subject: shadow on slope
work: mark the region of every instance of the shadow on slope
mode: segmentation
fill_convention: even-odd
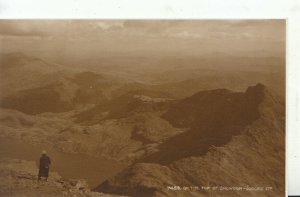
[[[201,129],[201,123],[196,119],[191,121],[188,115],[199,113],[200,107],[194,104],[192,108],[199,108],[193,113],[186,113],[181,116],[179,114],[184,112],[179,110],[177,114],[175,109],[172,114],[167,113],[163,116],[175,124],[182,126],[188,124],[192,125],[191,130],[179,137],[175,136],[160,146],[160,151],[130,166],[114,177],[106,181],[93,190],[97,191],[121,194],[129,194],[135,196],[211,196],[212,192],[200,190],[192,191],[178,190],[169,190],[167,186],[230,186],[239,186],[243,187],[254,186],[271,186],[274,190],[266,191],[241,190],[235,191],[230,190],[214,191],[213,196],[280,196],[284,194],[284,120],[284,103],[280,98],[274,97],[263,85],[259,84],[253,87],[249,87],[245,93],[241,93],[236,99],[242,103],[249,105],[248,107],[240,105],[232,105],[233,109],[225,111],[222,115],[228,124],[219,120],[219,126],[215,126],[211,122],[212,129],[208,131],[204,130],[201,135],[197,133],[197,129]],[[211,141],[203,146],[203,150],[194,150],[191,148],[201,148],[199,141],[206,138],[205,134],[209,137],[220,134],[225,140],[218,142]],[[222,101],[216,102],[204,102],[204,98],[202,104],[211,103],[210,107],[201,105],[201,109],[207,108],[212,113],[215,109],[215,113],[220,112],[212,106],[219,104],[219,108],[224,106]],[[225,98],[220,95],[233,95],[232,93],[222,90],[223,94],[217,94],[219,98]],[[241,114],[241,109],[245,109],[244,113],[250,113],[249,119],[245,119],[246,115]],[[176,105],[183,104],[187,100],[183,100]],[[240,130],[234,127],[236,123],[240,128]],[[172,121],[186,120],[181,122],[174,122]],[[223,129],[218,132],[217,128]],[[177,154],[172,154],[172,150]],[[173,156],[168,157],[168,153]]]
[[[38,114],[44,112],[55,112],[53,113],[69,111],[73,108],[73,104],[69,102],[62,100],[60,94],[55,90],[56,86],[54,85],[47,85],[47,86],[25,90],[20,91],[13,95],[12,96],[3,98],[0,103],[1,107],[11,109],[15,109],[25,113],[35,115],[33,114]]]
[[[200,92],[188,98],[182,100],[170,108],[163,116],[167,120],[175,127],[189,127],[191,130],[173,137],[158,147],[160,151],[141,160],[141,162],[150,162],[163,164],[167,164],[185,157],[196,155],[204,155],[212,145],[217,146],[222,146],[231,140],[232,136],[237,135],[241,130],[254,121],[259,118],[259,110],[258,108],[264,96],[265,87],[261,84],[258,84],[253,87],[249,87],[245,93],[234,92],[224,89],[220,89]]]

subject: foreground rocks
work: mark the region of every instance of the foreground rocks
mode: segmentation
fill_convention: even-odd
[[[45,180],[37,181],[37,176],[38,170],[36,166],[35,162],[16,159],[6,158],[2,158],[0,161],[0,196],[4,196],[15,197],[19,196],[30,197],[37,197],[44,196],[42,197],[55,196],[92,197],[116,197],[116,195],[112,195],[95,192],[90,191],[87,184],[84,180],[75,180],[65,179],[55,172],[51,172],[50,176],[47,182]]]

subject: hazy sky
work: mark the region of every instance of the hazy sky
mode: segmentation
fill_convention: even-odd
[[[257,55],[280,56],[284,55],[285,51],[285,20],[0,20],[0,53],[19,51],[27,53],[54,54],[88,57],[111,55],[115,54],[130,55],[187,55],[196,56],[214,53],[223,53],[233,55]]]

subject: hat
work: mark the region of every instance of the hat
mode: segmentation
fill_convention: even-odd
[[[47,153],[46,150],[43,150],[42,153],[44,155],[48,154]]]

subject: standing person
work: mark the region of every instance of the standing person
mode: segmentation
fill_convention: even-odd
[[[44,149],[44,151],[42,151],[42,156],[41,154],[39,165],[39,169],[38,180],[42,179],[41,178],[41,177],[45,177],[46,182],[47,181],[49,172],[49,167],[51,163],[50,159],[47,155],[47,153]]]

